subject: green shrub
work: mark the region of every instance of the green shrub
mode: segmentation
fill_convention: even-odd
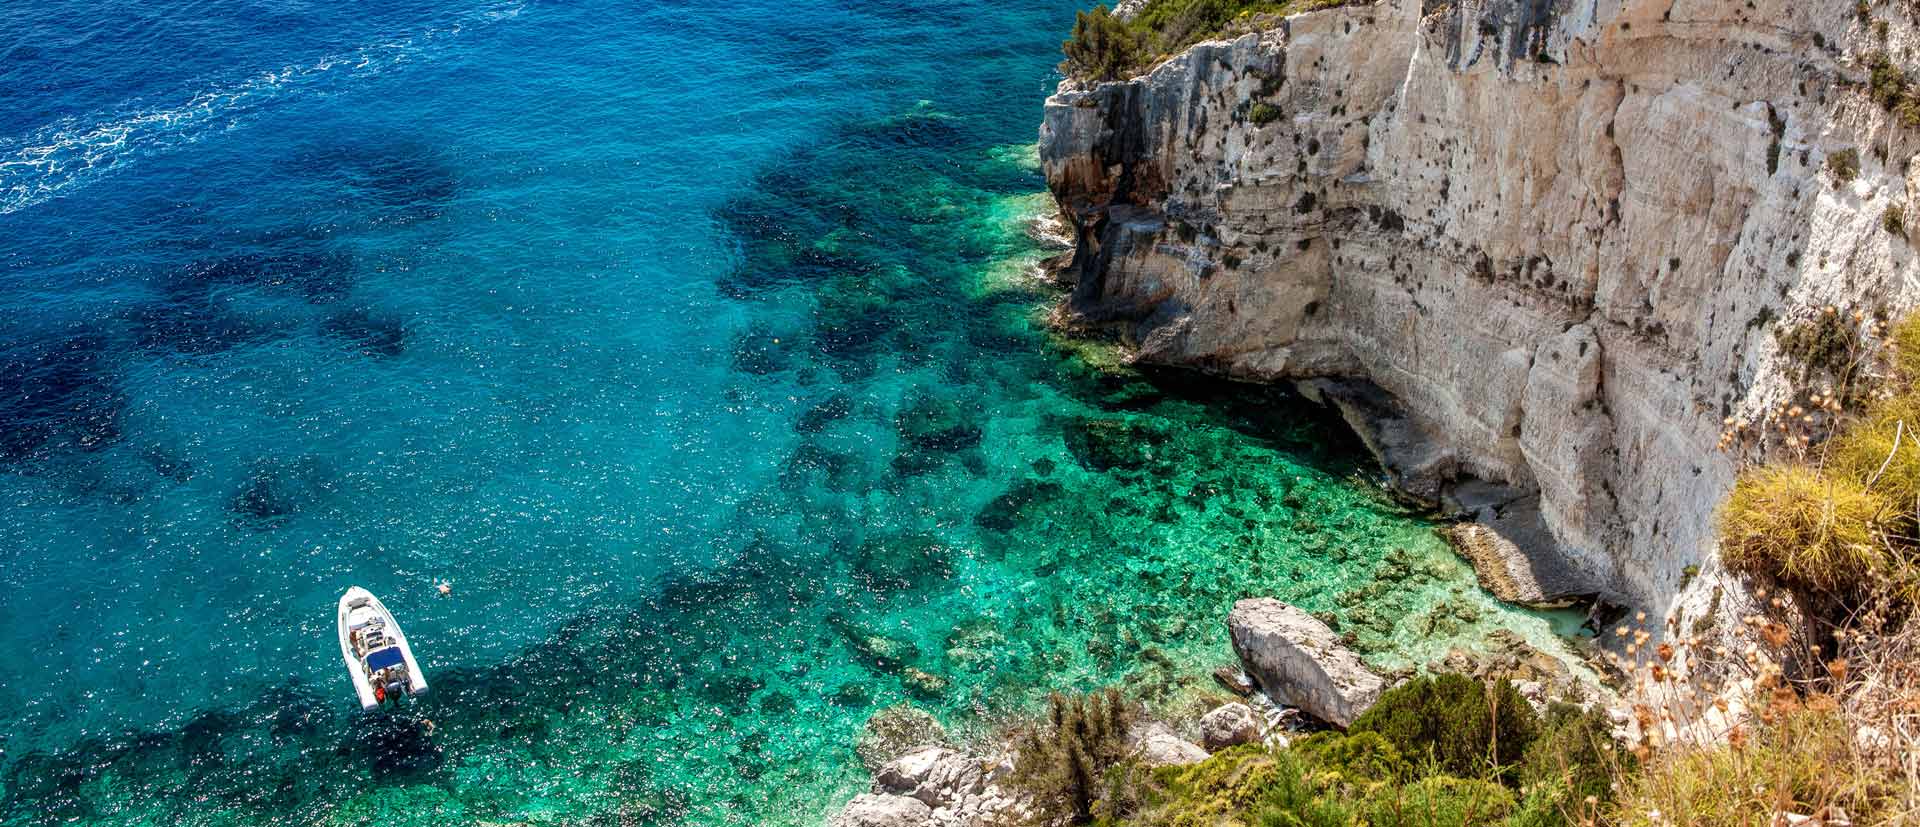
[[[1079,696],[1051,695],[1046,720],[1028,728],[1019,736],[1012,784],[1031,798],[1036,816],[1044,823],[1084,823],[1092,817],[1096,802],[1102,798],[1103,781],[1128,755],[1127,734],[1135,718],[1134,709],[1116,690]]]
[[[1236,822],[1247,816],[1281,781],[1284,756],[1278,755],[1259,745],[1242,745],[1224,750],[1195,765],[1163,768],[1153,773],[1153,790],[1141,797],[1147,803],[1126,823],[1140,827],[1212,825]],[[1299,774],[1294,761],[1284,760],[1285,774],[1297,779]]]
[[[1503,821],[1514,811],[1516,803],[1513,793],[1497,783],[1439,775],[1426,778],[1403,787],[1384,788],[1366,802],[1369,827],[1483,827]]]
[[[1860,170],[1860,162],[1857,150],[1849,148],[1831,153],[1827,156],[1828,166],[1836,181],[1843,184],[1852,182],[1857,176]]]
[[[1290,752],[1277,755],[1274,783],[1264,794],[1253,810],[1252,824],[1262,827],[1352,827],[1360,822],[1360,815],[1342,796],[1326,794],[1309,780],[1308,767]]]
[[[1906,226],[1903,206],[1898,204],[1888,206],[1884,211],[1882,218],[1883,228],[1890,233],[1903,238],[1906,236]]]
[[[1598,710],[1584,710],[1570,704],[1556,703],[1549,708],[1538,735],[1523,754],[1517,776],[1525,795],[1515,816],[1516,827],[1554,827],[1583,820],[1575,816],[1590,815],[1585,799],[1608,800],[1612,783],[1619,773],[1632,771],[1634,760],[1631,754],[1614,748],[1610,724]]]
[[[1896,108],[1908,95],[1908,80],[1904,71],[1894,63],[1885,52],[1875,51],[1867,56],[1866,61],[1870,71],[1869,82],[1869,93],[1874,101],[1890,111]]]
[[[1398,782],[1413,776],[1413,768],[1396,748],[1378,732],[1357,732],[1349,734],[1322,731],[1293,743],[1290,750],[1328,787],[1363,793],[1382,783]]]
[[[1071,37],[1061,45],[1067,59],[1063,68],[1071,75],[1098,81],[1119,80],[1143,65],[1148,57],[1147,40],[1144,34],[1115,16],[1103,5],[1077,14]]]
[[[1412,762],[1430,761],[1441,773],[1470,778],[1496,778],[1505,776],[1536,737],[1539,718],[1506,680],[1489,684],[1459,675],[1422,676],[1383,694],[1349,729],[1355,733],[1378,733]]]
[[[1847,313],[1830,312],[1818,314],[1812,319],[1791,325],[1780,325],[1775,328],[1775,337],[1782,353],[1790,359],[1798,369],[1798,380],[1804,383],[1822,373],[1827,374],[1843,387],[1850,382],[1864,345],[1860,327]]]
[[[1283,115],[1282,110],[1278,107],[1263,101],[1254,103],[1250,109],[1249,114],[1250,121],[1256,125],[1263,126],[1280,119]]]

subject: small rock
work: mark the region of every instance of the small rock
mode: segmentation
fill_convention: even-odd
[[[1233,647],[1254,680],[1273,701],[1291,706],[1344,729],[1377,700],[1384,688],[1384,680],[1365,666],[1326,625],[1300,609],[1269,597],[1237,601],[1227,621]]]
[[[1184,765],[1197,763],[1208,758],[1209,754],[1205,749],[1182,738],[1164,723],[1153,721],[1136,725],[1129,734],[1129,741],[1133,748],[1133,756],[1149,767]]]
[[[932,809],[919,800],[904,796],[876,794],[864,794],[857,796],[840,811],[828,820],[828,827],[922,827],[932,820]]]
[[[901,680],[911,694],[926,699],[937,699],[945,693],[949,683],[948,679],[914,667],[907,667],[902,670]]]
[[[1223,666],[1215,669],[1212,674],[1216,682],[1223,688],[1237,696],[1244,698],[1252,694],[1256,689],[1251,679],[1240,669],[1229,666]]]
[[[1229,747],[1258,741],[1263,727],[1259,716],[1247,705],[1239,703],[1230,703],[1214,709],[1201,718],[1199,724],[1202,737],[1202,746],[1209,752],[1218,751]]]

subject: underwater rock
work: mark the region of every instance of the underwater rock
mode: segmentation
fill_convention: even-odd
[[[1015,484],[1004,493],[993,500],[975,516],[975,523],[983,528],[995,531],[1010,531],[1026,519],[1032,512],[1065,494],[1063,486],[1055,482],[1026,479]]]
[[[923,699],[934,700],[944,695],[950,682],[944,677],[913,667],[907,667],[902,670],[901,681],[912,695]]]
[[[1384,680],[1366,667],[1329,627],[1304,611],[1270,597],[1237,601],[1227,621],[1233,647],[1257,685],[1275,702],[1296,707],[1317,718],[1345,729],[1384,691]]]
[[[911,641],[866,629],[840,615],[836,614],[828,617],[827,622],[838,632],[864,663],[877,670],[890,672],[898,670],[920,657],[919,649]]]
[[[1083,418],[1070,423],[1064,435],[1068,449],[1084,467],[1094,471],[1133,470],[1145,467],[1159,458],[1159,449],[1168,439],[1164,431],[1133,420],[1118,418]]]
[[[952,576],[954,551],[934,536],[920,533],[901,533],[870,539],[860,545],[855,557],[853,567],[854,578],[866,589],[876,592],[889,592],[922,588]]]
[[[1135,725],[1128,735],[1128,740],[1132,750],[1132,757],[1148,767],[1174,766],[1191,764],[1206,760],[1209,756],[1207,750],[1181,737],[1166,724],[1158,721],[1146,721]]]
[[[1264,723],[1251,707],[1237,702],[1223,705],[1207,713],[1199,721],[1203,747],[1211,752],[1242,744],[1253,743],[1259,740]]]
[[[1239,697],[1246,698],[1258,689],[1247,674],[1236,666],[1222,666],[1213,670],[1212,675],[1216,683],[1228,691]]]
[[[882,709],[867,720],[855,745],[855,752],[869,772],[875,772],[893,760],[915,749],[930,746],[950,746],[951,742],[943,726],[931,713],[911,705],[903,704]]]
[[[840,811],[828,820],[828,827],[923,827],[931,822],[932,810],[925,803],[910,797],[896,795],[862,794],[857,796]]]
[[[757,325],[737,335],[732,345],[731,366],[734,371],[757,376],[771,375],[784,369],[787,349],[782,347],[768,328]]]
[[[954,452],[978,446],[983,438],[983,431],[979,424],[959,402],[926,394],[917,394],[895,417],[895,428],[903,444],[927,451]]]
[[[945,638],[945,655],[949,663],[975,670],[991,666],[994,651],[1005,644],[1006,640],[992,621],[985,618],[977,618],[956,625]]]

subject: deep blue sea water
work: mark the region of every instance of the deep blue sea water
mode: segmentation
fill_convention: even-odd
[[[1204,666],[1227,656],[1218,621],[1234,597],[1274,593],[1336,616],[1380,663],[1415,663],[1498,623],[1547,640],[1548,622],[1493,604],[1418,518],[1395,507],[1326,421],[1288,398],[1131,373],[1045,332],[1031,219],[1048,211],[1031,144],[1073,4],[1052,0],[710,2],[38,0],[0,15],[0,684],[0,824],[808,824],[863,783],[850,742],[873,710],[914,702],[965,730],[1020,711],[1049,688],[1118,683],[1162,705],[1205,694]],[[381,594],[406,625],[437,689],[403,713],[355,713],[332,632],[334,600],[355,582]]]

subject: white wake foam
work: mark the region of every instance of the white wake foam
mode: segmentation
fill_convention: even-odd
[[[129,105],[100,118],[65,118],[18,137],[0,139],[0,216],[30,207],[87,184],[112,171],[122,169],[141,158],[156,155],[240,128],[269,106],[347,84],[434,56],[431,48],[469,29],[517,17],[525,6],[520,0],[498,3],[412,35],[327,56],[310,63],[291,65],[200,91],[173,105],[145,108]]]

